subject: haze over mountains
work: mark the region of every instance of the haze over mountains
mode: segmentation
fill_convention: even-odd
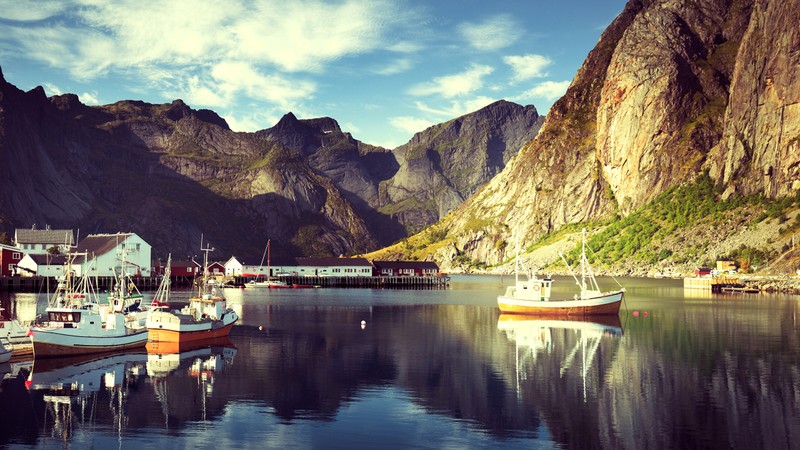
[[[210,110],[194,110],[179,100],[159,106],[131,100],[93,108],[82,104],[74,94],[47,97],[40,87],[25,93],[5,81],[0,70],[0,157],[5,162],[0,169],[0,230],[48,225],[60,228],[79,228],[83,235],[96,232],[136,231],[160,253],[196,254],[202,233],[224,255],[259,258],[268,237],[273,241],[273,252],[300,255],[336,255],[370,251],[420,230],[460,204],[482,184],[501,171],[509,159],[538,132],[543,120],[533,108],[502,101],[419,133],[407,145],[391,150],[364,144],[343,132],[333,118],[299,120],[289,112],[274,127],[253,133],[231,132],[225,120]]]

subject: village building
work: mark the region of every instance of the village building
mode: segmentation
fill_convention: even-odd
[[[213,263],[209,263],[208,268],[209,273],[213,276],[220,276],[225,275],[225,267],[223,263],[219,262],[211,262]],[[198,270],[202,270],[201,268]],[[199,268],[199,263],[198,266]]]
[[[88,236],[78,243],[74,252],[83,255],[75,259],[79,268],[78,275],[86,274],[90,276],[111,277],[118,275],[123,267],[122,260],[125,259],[124,270],[127,275],[147,277],[151,275],[151,256],[152,250],[150,245],[135,233],[118,233],[114,234],[98,234]]]
[[[20,249],[8,245],[0,244],[0,276],[12,276],[18,274],[17,267],[19,263],[25,255]]]
[[[349,277],[372,276],[373,268],[372,264],[365,258],[336,258],[332,257],[324,258],[301,257],[296,258],[297,264],[295,270],[299,276],[316,276],[325,277],[329,276],[338,277]]]
[[[260,269],[260,263],[254,265],[252,261],[245,261],[233,255],[229,260],[224,263],[224,274],[227,276],[243,276],[248,277],[266,274],[266,268]]]
[[[437,276],[439,272],[439,267],[435,262],[425,261],[373,261],[374,271],[376,276]]]
[[[29,277],[35,276],[46,277],[53,277],[57,278],[62,276],[66,269],[67,255],[41,254],[26,254],[18,264],[18,275]]]
[[[201,270],[200,264],[192,260],[171,260],[170,265],[170,273],[171,277],[194,277],[200,273],[202,269]],[[166,267],[167,260],[158,259],[151,262],[151,275],[164,275]]]
[[[49,249],[54,247],[58,249],[60,253],[66,253],[74,243],[73,230],[67,229],[52,230],[48,228],[43,230],[34,229],[15,229],[15,244],[17,248],[25,253],[32,254],[43,254],[47,253]]]

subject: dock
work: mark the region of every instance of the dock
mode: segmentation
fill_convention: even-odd
[[[710,291],[713,293],[729,293],[733,292],[744,293],[759,293],[760,289],[746,286],[739,278],[724,276],[714,277],[692,277],[684,278],[684,289],[694,289]]]
[[[38,276],[30,277],[15,276],[11,277],[0,277],[0,291],[11,292],[54,292],[59,282],[53,277],[44,277]],[[130,279],[140,291],[156,290],[161,282],[161,277],[155,276],[146,277],[140,276],[135,276]],[[92,284],[101,292],[109,290],[115,281],[115,277],[91,277]],[[172,287],[187,287],[192,286],[193,281],[193,277],[172,277]]]
[[[445,288],[449,286],[450,278],[446,276],[352,276],[348,277],[292,276],[282,276],[277,278],[289,285],[298,285],[306,287],[337,288],[389,288],[412,289],[430,289]],[[226,285],[243,286],[253,277],[235,277],[227,281]]]

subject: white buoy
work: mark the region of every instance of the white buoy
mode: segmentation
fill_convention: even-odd
[[[263,331],[263,326],[259,326],[259,331]]]
[[[364,320],[362,320],[361,323],[361,329],[365,329],[366,325],[366,321]]]

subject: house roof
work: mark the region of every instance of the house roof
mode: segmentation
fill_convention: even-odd
[[[325,267],[332,266],[358,266],[360,267],[367,266],[371,267],[372,265],[366,258],[343,258],[329,257],[325,258],[303,257],[296,258],[296,259],[299,266]]]
[[[192,260],[172,260],[171,263],[171,267],[176,268],[196,267],[200,267],[200,264]]]
[[[75,251],[77,253],[84,253],[97,256],[105,254],[117,247],[117,245],[125,241],[128,237],[132,236],[132,233],[118,233],[116,234],[101,234],[88,236],[79,242]],[[76,262],[83,262],[83,258],[79,257]]]
[[[48,265],[53,266],[60,266],[64,265],[67,261],[67,255],[34,254],[28,254],[27,256],[33,260],[38,266]]]
[[[59,244],[74,245],[73,229],[48,230],[26,229],[15,229],[15,240],[17,244]]]
[[[430,269],[439,270],[439,266],[435,262],[429,261],[373,261],[374,266],[379,269]]]

